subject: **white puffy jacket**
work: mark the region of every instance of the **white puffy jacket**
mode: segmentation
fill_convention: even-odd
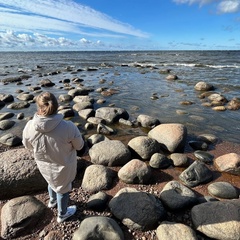
[[[32,150],[39,170],[47,182],[56,193],[66,193],[72,189],[72,182],[76,176],[77,164],[77,155],[76,150],[80,150],[84,147],[84,142],[80,132],[73,122],[64,120],[62,114],[57,114],[45,117],[35,114],[32,120],[28,121],[23,131],[23,145],[30,150]]]

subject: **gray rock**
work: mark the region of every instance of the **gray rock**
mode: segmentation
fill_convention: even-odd
[[[152,138],[157,140],[161,145],[163,148],[172,153],[175,152],[183,152],[184,150],[185,145],[187,136],[187,130],[185,126],[181,124],[177,124],[171,123],[173,124],[163,124],[159,125],[148,132],[148,136]]]
[[[88,89],[83,88],[79,88],[77,89],[73,89],[69,90],[68,95],[72,96],[74,99],[75,96],[84,95],[88,95],[89,91]]]
[[[126,120],[122,118],[120,118],[119,121],[119,123],[124,124],[122,125],[133,126],[133,124],[130,120]]]
[[[98,240],[96,239],[113,240],[124,240],[124,235],[121,229],[117,223],[116,221],[111,218],[102,216],[92,216],[94,217],[89,217],[84,219],[81,223],[79,228],[74,232],[72,240],[88,240],[93,239]]]
[[[198,150],[194,152],[194,156],[199,160],[207,164],[212,164],[213,162],[214,156],[211,154],[207,152],[199,150]]]
[[[4,113],[0,113],[0,121],[3,120],[5,120],[13,117],[14,115],[14,113],[10,112],[6,112]]]
[[[91,109],[85,109],[78,111],[78,115],[82,118],[86,120],[90,117],[94,117],[95,115],[95,110]]]
[[[159,199],[157,199],[154,195],[143,192],[138,191],[133,188],[123,188],[110,200],[109,205],[110,209],[114,216],[120,220],[126,226],[131,229],[144,230],[155,229],[157,226],[159,221],[163,220],[166,216],[166,212]]]
[[[65,108],[60,110],[59,109],[58,113],[63,115],[65,117],[63,118],[73,117],[75,114],[72,108]]]
[[[0,100],[6,103],[13,102],[14,100],[14,99],[13,95],[9,94],[0,94]]]
[[[213,85],[202,81],[200,82],[199,82],[195,85],[194,89],[198,91],[209,91],[213,89]]]
[[[189,161],[190,163],[188,156],[186,154],[180,153],[174,153],[170,155],[170,159],[171,159],[174,166],[177,167],[185,167],[189,166]]]
[[[105,124],[107,122],[103,119],[98,117],[89,117],[87,120],[87,122],[91,123],[95,125],[99,125],[97,124],[101,123]]]
[[[25,116],[23,112],[22,113],[18,113],[17,115],[17,119],[20,120],[24,119]]]
[[[187,240],[198,240],[197,236],[194,230],[190,227],[184,224],[180,223],[171,222],[167,221],[163,221],[158,227],[156,231],[156,233],[158,240],[170,240],[168,239],[174,240],[178,240],[182,239]]]
[[[101,190],[108,189],[109,189],[112,184],[112,181],[115,176],[114,172],[110,169],[104,166],[100,165],[91,165],[86,168],[82,181],[82,188],[87,191],[90,192],[97,192]]]
[[[99,134],[110,135],[115,133],[114,129],[113,129],[106,125],[102,123],[99,123],[97,127],[97,133]]]
[[[180,180],[184,182],[187,186],[192,187],[194,187],[200,184],[205,183],[206,183],[212,180],[213,174],[211,170],[203,163],[198,161],[195,161],[186,169],[179,175]]]
[[[170,181],[165,185],[160,194],[160,198],[164,204],[165,205],[170,209],[173,210],[177,210],[189,207],[191,207],[198,202],[196,194],[190,189],[177,181]]]
[[[215,239],[224,240],[228,239],[229,240],[240,240],[240,200],[230,200],[222,202],[224,201],[209,202],[200,204],[193,207],[191,211],[191,216],[193,224],[196,230],[197,230],[209,237]]]
[[[20,109],[27,108],[30,106],[29,102],[23,101],[19,102],[15,102],[8,105],[7,108],[12,109],[16,109],[16,110]]]
[[[82,102],[89,102],[93,104],[94,102],[94,98],[93,98],[89,96],[82,96],[78,95],[80,96],[75,96],[73,99],[73,100],[75,103]]]
[[[238,198],[239,196],[237,189],[231,184],[227,182],[215,182],[209,185],[208,186],[208,190],[209,194],[213,195],[215,197],[225,199],[231,199]]]
[[[54,83],[49,79],[44,79],[40,81],[40,86],[43,87],[51,87],[55,85],[55,83]]]
[[[129,116],[128,112],[124,109],[123,108],[109,107],[101,107],[96,110],[96,117],[99,117],[106,120],[108,122],[106,123],[111,123],[118,122],[120,118],[122,118],[128,120]]]
[[[73,97],[67,94],[61,94],[58,98],[60,102],[68,102],[72,101]]]
[[[169,160],[164,154],[158,153],[154,153],[151,157],[150,162],[149,160],[149,164],[152,168],[161,169],[168,168],[171,164],[170,158]]]
[[[23,148],[19,148],[21,149],[16,149],[10,150],[0,153],[0,170],[1,168],[0,177],[1,181],[0,182],[0,199],[8,199],[14,197],[20,196],[31,192],[46,189],[47,185],[46,181],[44,179],[40,173],[35,162],[31,153],[27,150]]]
[[[178,78],[178,76],[173,74],[171,74],[167,76],[166,79],[167,80],[177,80]]]
[[[0,101],[0,106],[1,108],[5,106],[5,102],[1,100]]]
[[[43,203],[38,200],[34,197],[30,196],[24,196],[16,198],[10,200],[2,207],[1,216],[1,236],[5,239],[12,239],[22,235],[22,233],[30,232],[34,227],[40,220],[44,212],[45,207]]]
[[[77,103],[76,103],[73,105],[73,109],[78,112],[81,110],[91,108],[93,108],[93,106],[91,102],[79,102]]]
[[[17,97],[17,99],[24,101],[30,101],[34,99],[34,95],[33,94],[25,93],[20,93]]]
[[[138,158],[142,158],[140,159],[146,160],[150,159],[153,154],[160,151],[160,146],[158,142],[154,139],[150,138],[146,136],[139,136],[132,139],[128,142],[128,146],[133,156],[134,155]]]
[[[102,141],[93,145],[91,149],[90,147],[89,154],[92,163],[97,164],[101,164],[107,166],[120,166],[126,164],[131,158],[131,154],[129,150],[121,141],[117,140],[112,140],[108,141]]]
[[[208,143],[209,144],[214,144],[218,142],[219,141],[218,137],[212,134],[202,134],[197,137],[199,138],[197,139],[202,140]]]
[[[149,183],[151,176],[151,170],[146,163],[140,160],[136,159],[132,159],[132,160],[124,165],[118,172],[118,176],[123,182],[131,184],[145,184]]]
[[[22,138],[19,137],[11,133],[7,133],[9,134],[4,135],[1,137],[0,138],[0,143],[2,143],[3,144],[11,147],[21,145],[22,143]]]
[[[142,114],[137,117],[137,122],[143,127],[149,128],[153,128],[160,124],[160,123],[159,119],[155,118],[154,117]]]
[[[90,197],[87,202],[87,208],[92,209],[97,211],[101,211],[105,209],[107,206],[107,202],[109,198],[109,196],[104,192],[101,191],[91,196]]]
[[[188,144],[195,150],[207,150],[208,146],[208,145],[207,143],[203,141],[198,140],[196,141],[189,141]]]
[[[101,134],[94,134],[90,136],[87,140],[87,141],[89,144],[91,146],[97,143],[102,141],[109,140],[107,137]]]
[[[15,121],[9,120],[1,120],[0,123],[0,130],[7,130],[11,128],[15,125]]]
[[[214,160],[214,164],[220,172],[225,172],[236,175],[240,176],[240,155],[235,153],[227,153],[229,154],[225,154],[219,157]]]

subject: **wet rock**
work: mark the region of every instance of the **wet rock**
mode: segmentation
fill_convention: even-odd
[[[86,218],[81,222],[81,223],[79,228],[74,232],[72,240],[80,240],[78,239],[84,240],[95,239],[114,240],[124,240],[124,235],[120,227],[114,219],[108,217],[100,216],[94,216]]]
[[[225,98],[226,97],[222,95],[217,93],[214,93],[210,95],[209,94],[208,99],[213,102],[225,104],[225,103],[229,101]]]
[[[198,150],[194,152],[194,156],[199,160],[207,164],[212,164],[213,162],[214,156],[211,154],[207,152],[199,150]]]
[[[0,130],[7,130],[11,128],[15,125],[15,121],[10,120],[6,119],[8,120],[1,120],[0,123]]]
[[[194,230],[190,227],[184,224],[180,223],[171,222],[167,221],[163,221],[158,227],[156,231],[156,233],[158,240],[170,240],[168,239],[175,240],[183,239],[188,240],[198,240],[197,236]]]
[[[15,102],[8,105],[7,108],[12,109],[17,109],[15,110],[26,108],[27,108],[31,105],[29,103],[25,101],[20,101],[22,102]]]
[[[10,112],[6,112],[4,113],[0,113],[0,121],[3,120],[5,120],[13,117],[14,115],[15,114]]]
[[[177,181],[170,181],[165,185],[160,194],[160,198],[164,205],[168,207],[169,209],[173,210],[177,210],[189,207],[191,207],[198,202],[196,194],[190,189]]]
[[[139,191],[133,188],[123,188],[111,199],[109,203],[109,207],[114,216],[120,220],[126,226],[131,229],[144,230],[155,229],[157,226],[159,221],[164,220],[166,216],[166,212],[159,199],[157,199],[154,195]]]
[[[118,171],[118,175],[119,179],[126,183],[131,184],[148,184],[150,180],[151,176],[151,170],[147,165],[146,163],[140,160],[136,159],[132,159],[131,161],[127,163]]]
[[[75,103],[82,102],[89,102],[93,104],[94,102],[94,98],[93,98],[89,96],[75,96],[73,99],[73,100]]]
[[[59,101],[62,102],[68,102],[72,101],[73,97],[67,94],[61,94],[59,97]]]
[[[151,157],[150,162],[149,160],[149,164],[152,168],[161,169],[168,168],[171,164],[170,158],[169,160],[164,154],[158,153],[154,153]]]
[[[193,163],[179,175],[179,179],[185,183],[188,187],[194,187],[200,184],[206,183],[212,180],[213,174],[211,170],[203,163],[198,161],[196,161]]]
[[[115,133],[114,129],[113,129],[110,127],[102,123],[99,123],[97,126],[97,133],[107,135],[111,135]]]
[[[186,154],[180,153],[174,153],[170,155],[170,159],[171,159],[174,166],[177,167],[185,167],[189,166],[189,161],[190,163],[188,156]]]
[[[134,125],[133,122],[129,121],[131,120],[126,120],[122,118],[120,118],[119,121],[119,123],[129,126],[133,126]]]
[[[1,100],[0,101],[0,107],[4,107],[5,106],[5,102]]]
[[[107,202],[109,198],[109,196],[104,192],[101,191],[97,193],[89,197],[89,198],[87,202],[87,208],[98,211],[100,211],[104,210],[107,206]]]
[[[65,108],[60,110],[59,109],[58,113],[63,115],[65,117],[63,118],[73,117],[75,114],[72,108]]]
[[[237,240],[240,238],[240,201],[238,200],[223,201],[225,202],[220,201],[203,203],[198,205],[194,206],[191,211],[191,216],[193,224],[195,229],[209,237],[213,239],[226,240],[226,239]]]
[[[133,156],[134,154],[136,157],[140,157],[141,159],[146,160],[150,159],[153,154],[160,151],[160,146],[158,142],[154,139],[150,138],[146,136],[139,136],[132,139],[128,142],[128,146]]]
[[[111,187],[113,178],[116,175],[114,175],[112,170],[106,167],[101,165],[97,165],[93,164],[93,165],[88,166],[85,171],[84,174],[82,181],[82,185],[81,185],[84,190],[92,193],[97,192],[101,190],[105,190],[110,188]]]
[[[101,164],[107,166],[120,166],[126,164],[131,158],[131,154],[129,150],[121,141],[117,140],[112,140],[110,141],[102,141],[93,145],[91,149],[90,147],[89,153],[90,159],[91,157],[91,162],[95,164]]]
[[[2,143],[3,144],[11,147],[21,145],[22,143],[22,139],[19,137],[11,133],[9,133],[0,137],[0,143]]]
[[[23,101],[30,101],[34,99],[34,95],[26,93],[20,93],[16,98]]]
[[[77,102],[79,103],[75,103],[73,106],[73,110],[77,111],[78,112],[84,109],[93,108],[93,106],[91,102]]]
[[[200,82],[199,82],[195,85],[194,89],[198,91],[209,91],[214,89],[213,85],[202,81]]]
[[[235,153],[227,153],[229,154],[225,154],[219,157],[214,160],[214,164],[220,172],[226,172],[231,174],[238,175],[240,176],[240,155]]]
[[[88,95],[89,91],[89,89],[81,88],[80,89],[78,88],[76,89],[71,89],[68,93],[68,95],[72,96],[74,99],[75,96],[82,95]]]
[[[159,125],[160,123],[159,119],[146,115],[142,114],[141,114],[137,117],[137,121],[140,125],[140,126],[148,128],[153,128]]]
[[[203,141],[209,144],[214,144],[218,142],[219,141],[218,137],[212,134],[202,134],[197,137],[198,139]]]
[[[232,110],[239,110],[240,108],[240,98],[234,98],[228,102],[227,109]]]
[[[107,137],[101,134],[94,134],[90,136],[87,140],[87,141],[89,144],[91,146],[99,142],[109,140]]]
[[[238,198],[239,196],[237,189],[231,184],[227,182],[214,182],[208,186],[208,190],[209,194],[213,195],[215,197],[225,199],[231,199]]]
[[[55,85],[56,84],[52,82],[52,81],[48,79],[44,79],[40,81],[40,86],[43,87],[51,87]]]
[[[13,102],[14,100],[14,99],[13,95],[9,94],[0,94],[0,100],[6,103]]]
[[[110,107],[101,107],[96,110],[96,112],[95,116],[106,120],[107,123],[111,123],[118,122],[120,118],[126,119],[127,120],[129,119],[129,115],[127,111],[126,110],[122,108]]]
[[[187,136],[187,129],[184,125],[180,124],[176,124],[172,123],[174,124],[163,124],[159,125],[148,132],[148,136],[158,141],[164,149],[172,153],[177,152],[183,152],[184,150],[185,145]]]
[[[208,144],[206,142],[198,140],[199,141],[189,141],[188,144],[195,150],[207,150],[208,146]]]
[[[167,80],[177,80],[178,78],[178,76],[173,74],[171,74],[167,76],[166,79]]]
[[[45,208],[44,204],[38,200],[34,197],[30,196],[24,196],[16,198],[10,200],[2,207],[1,216],[1,236],[5,239],[12,239],[22,235],[22,233],[30,232],[43,216]]]
[[[24,119],[25,116],[24,113],[20,113],[18,114],[17,115],[17,119],[20,120]]]
[[[95,110],[91,109],[85,109],[78,111],[78,115],[82,118],[86,120],[91,117],[94,117],[95,115]]]
[[[41,87],[39,86],[30,86],[27,88],[31,91],[36,91],[41,90]]]
[[[101,123],[105,123],[104,124],[107,122],[103,119],[98,117],[89,117],[87,120],[87,122],[91,123],[95,125],[97,125]]]
[[[218,106],[211,108],[216,111],[225,111],[226,109],[226,107],[224,106]]]

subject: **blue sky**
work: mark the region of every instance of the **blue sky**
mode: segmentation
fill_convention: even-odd
[[[4,0],[0,0],[0,51],[17,50],[15,51],[50,50],[240,50],[240,0],[120,0]]]

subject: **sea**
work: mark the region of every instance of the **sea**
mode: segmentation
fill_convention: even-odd
[[[240,110],[234,110],[217,111],[202,104],[208,101],[207,97],[199,97],[202,93],[193,89],[198,82],[203,81],[213,85],[215,89],[211,92],[222,94],[228,100],[235,98],[240,98],[240,51],[82,51],[60,52],[0,52],[0,94],[12,94],[15,101],[19,101],[17,98],[19,90],[37,95],[38,93],[29,91],[29,86],[39,86],[39,82],[44,79],[48,79],[55,83],[55,86],[41,89],[45,91],[51,91],[57,96],[68,93],[63,81],[67,79],[79,78],[83,80],[82,84],[86,87],[94,89],[88,94],[96,100],[101,99],[106,101],[100,105],[95,103],[94,108],[109,106],[121,107],[127,110],[130,116],[130,120],[134,121],[141,113],[158,118],[161,123],[182,123],[187,127],[188,133],[193,135],[206,134],[213,134],[225,141],[240,143]],[[16,122],[13,128],[4,131],[0,129],[0,137],[10,131],[20,135],[27,120],[36,112],[36,105],[32,103],[28,109],[13,110],[8,108],[8,103],[0,109],[0,113],[12,111],[15,115],[12,119]],[[30,77],[19,82],[4,84],[4,79],[23,75],[30,75]],[[115,94],[108,96],[103,96],[99,93],[98,88],[115,90]],[[18,120],[16,116],[19,112],[24,112],[25,116],[24,120]],[[170,73],[175,75],[179,78],[175,80],[165,79]],[[73,121],[84,123],[77,113]],[[133,133],[135,129],[125,130],[124,134]],[[77,86],[70,81],[69,85]],[[73,105],[75,103],[71,102],[67,104]],[[182,102],[192,103],[186,105]],[[166,70],[171,71],[164,74]]]

